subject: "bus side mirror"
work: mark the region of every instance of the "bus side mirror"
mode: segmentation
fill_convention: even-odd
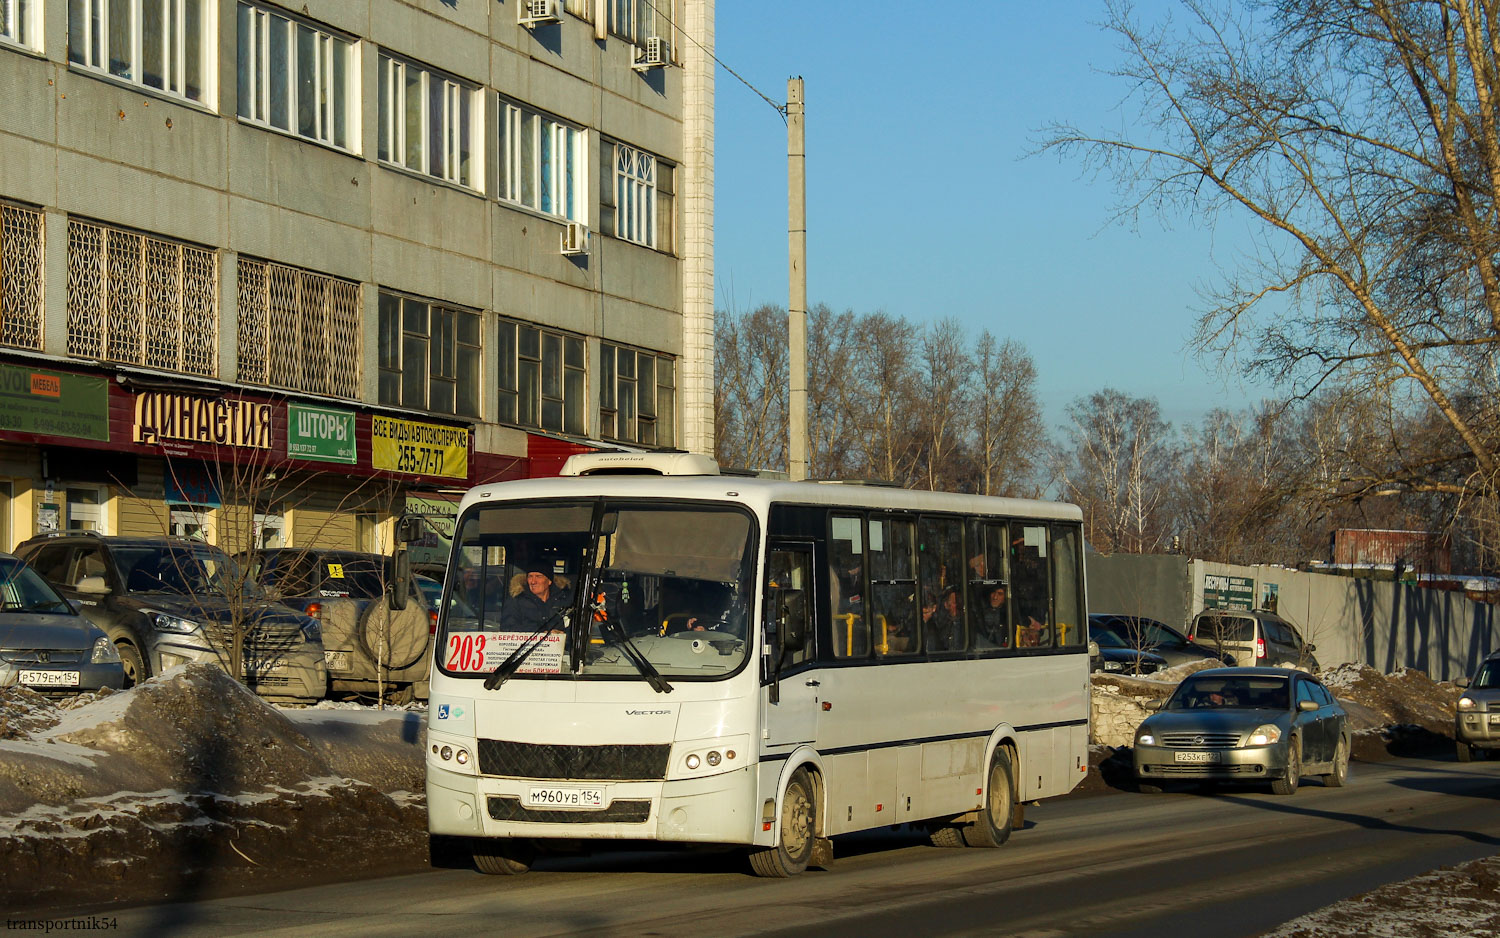
[[[395,569],[393,578],[388,585],[389,592],[388,601],[389,608],[394,611],[402,611],[406,609],[412,584],[412,577],[410,557],[405,548],[398,550],[394,559],[394,565]]]
[[[806,609],[803,591],[792,589],[778,590],[778,605],[777,624],[783,650],[795,652],[803,650],[806,646]]]

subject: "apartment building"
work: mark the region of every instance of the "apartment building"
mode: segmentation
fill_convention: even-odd
[[[228,547],[323,544],[388,549],[392,519],[406,511],[442,515],[456,492],[483,482],[555,473],[567,454],[596,447],[712,449],[713,0],[308,0],[293,7],[259,0],[0,0],[0,546],[49,530],[200,535]]]

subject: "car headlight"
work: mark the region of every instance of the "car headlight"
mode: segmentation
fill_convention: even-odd
[[[1103,670],[1108,671],[1121,671],[1123,666],[1121,662],[1115,661],[1107,661],[1103,663]]]
[[[320,623],[317,619],[307,618],[301,627],[305,641],[321,643],[321,627]]]
[[[1475,709],[1476,703],[1471,697],[1463,696],[1457,701],[1457,709],[1460,711],[1469,711]]]
[[[102,636],[94,641],[90,661],[94,664],[117,663],[121,661],[117,648],[107,636]]]
[[[1152,746],[1156,744],[1154,734],[1148,733],[1139,733],[1136,738],[1136,746]]]
[[[148,612],[147,616],[158,631],[185,634],[200,630],[199,622],[160,612]]]
[[[1274,744],[1280,741],[1282,734],[1281,728],[1273,724],[1264,724],[1255,728],[1246,740],[1245,746],[1262,746]]]

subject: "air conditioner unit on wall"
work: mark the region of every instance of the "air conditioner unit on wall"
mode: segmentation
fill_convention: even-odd
[[[636,58],[632,67],[638,70],[643,70],[668,66],[671,60],[669,41],[663,37],[651,36],[646,39],[644,45],[638,49]]]
[[[517,0],[517,13],[518,23],[525,26],[533,26],[548,23],[561,22],[562,0]]]
[[[561,254],[566,255],[586,255],[589,251],[589,230],[584,224],[576,222],[567,222],[561,236]]]

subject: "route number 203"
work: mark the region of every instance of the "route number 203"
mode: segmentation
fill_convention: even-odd
[[[485,657],[484,652],[487,636],[483,634],[461,633],[449,636],[445,668],[452,671],[478,671],[483,669]]]

